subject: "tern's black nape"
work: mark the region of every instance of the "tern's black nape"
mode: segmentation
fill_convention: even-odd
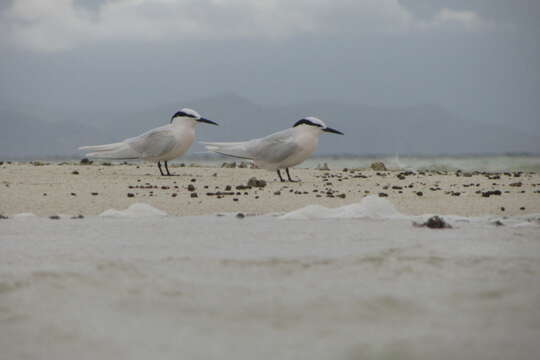
[[[172,116],[170,122],[172,123],[173,120],[177,117],[185,117],[196,118],[196,116],[192,114],[184,112],[185,111],[178,111]]]
[[[293,126],[294,127],[296,127],[303,124],[311,126],[322,127],[322,125],[320,124],[318,124],[306,118],[304,118],[296,122]]]

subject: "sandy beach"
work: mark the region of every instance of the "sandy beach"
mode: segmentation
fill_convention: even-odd
[[[255,169],[208,167],[174,167],[175,177],[157,177],[155,165],[104,165],[11,163],[0,166],[0,348],[5,359],[207,359],[211,358],[244,359],[532,359],[540,350],[540,285],[540,176],[532,173],[473,173],[413,172],[333,169],[329,171],[294,169],[292,175],[303,180],[299,183],[281,183],[273,173]],[[440,214],[449,226],[441,230],[419,226],[430,214]],[[252,176],[267,183],[264,187],[245,186]]]
[[[297,183],[280,183],[276,173],[258,169],[207,167],[172,167],[172,171],[178,176],[166,177],[158,176],[156,165],[144,163],[139,164],[103,166],[98,162],[90,165],[52,163],[39,166],[28,163],[13,163],[0,166],[0,213],[7,216],[27,212],[42,216],[63,214],[74,215],[97,215],[110,208],[123,209],[134,203],[144,202],[170,214],[179,216],[212,214],[224,212],[242,212],[252,214],[264,214],[290,211],[312,204],[318,204],[332,208],[358,202],[366,195],[382,196],[390,200],[400,212],[407,214],[451,214],[465,216],[495,215],[508,216],[540,213],[540,176],[536,173],[509,172],[505,173],[443,172],[417,172],[334,169],[327,171],[304,169],[291,169],[292,177],[302,180]],[[267,186],[246,188],[248,180],[253,177],[264,180]]]

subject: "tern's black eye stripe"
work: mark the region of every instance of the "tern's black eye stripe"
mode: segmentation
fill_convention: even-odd
[[[182,111],[178,111],[172,116],[171,120],[171,122],[174,118],[182,116],[183,117],[188,117],[195,118],[197,117],[191,114],[187,113],[186,113]]]
[[[319,124],[314,123],[311,121],[306,119],[302,119],[298,121],[292,126],[294,127],[298,126],[302,124],[304,124],[312,126],[323,127]]]

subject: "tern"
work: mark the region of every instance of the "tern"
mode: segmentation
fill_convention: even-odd
[[[292,128],[277,132],[265,137],[242,142],[203,142],[207,150],[224,155],[244,159],[252,160],[254,164],[261,168],[274,171],[276,170],[281,182],[285,181],[280,174],[280,169],[285,169],[289,181],[293,182],[289,172],[289,167],[297,165],[301,163],[311,155],[317,147],[319,136],[324,132],[343,135],[343,133],[327,126],[323,121],[315,117],[310,117],[303,118],[295,123]]]
[[[102,145],[80,147],[79,150],[87,150],[92,152],[85,154],[89,157],[109,159],[124,160],[138,159],[149,161],[156,161],[160,172],[162,176],[171,176],[168,167],[168,161],[172,160],[184,154],[191,146],[195,138],[195,126],[199,123],[204,123],[218,125],[216,122],[203,118],[197,111],[187,108],[183,108],[175,113],[171,118],[170,123],[166,125],[152,129],[136,137],[126,139],[120,142]],[[163,160],[166,173],[163,172],[161,165]]]

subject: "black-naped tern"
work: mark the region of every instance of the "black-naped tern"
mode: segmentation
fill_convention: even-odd
[[[319,135],[325,132],[344,135],[342,132],[326,126],[324,122],[315,117],[305,117],[295,123],[292,128],[277,132],[265,137],[242,142],[202,142],[209,151],[233,157],[252,160],[258,167],[270,170],[276,170],[281,181],[284,182],[279,169],[285,169],[289,181],[293,181],[289,173],[289,167],[297,165],[301,163],[313,153],[318,143]]]
[[[152,129],[136,137],[126,139],[121,142],[103,145],[89,146],[80,147],[79,150],[85,150],[92,151],[85,156],[97,158],[122,160],[139,159],[149,161],[156,161],[159,169],[162,176],[171,176],[168,167],[168,161],[172,160],[184,154],[192,144],[195,138],[195,126],[199,123],[205,123],[219,125],[215,122],[204,118],[196,111],[188,108],[183,108],[177,112],[171,117],[170,124]],[[162,172],[161,161],[164,162],[166,173]]]

